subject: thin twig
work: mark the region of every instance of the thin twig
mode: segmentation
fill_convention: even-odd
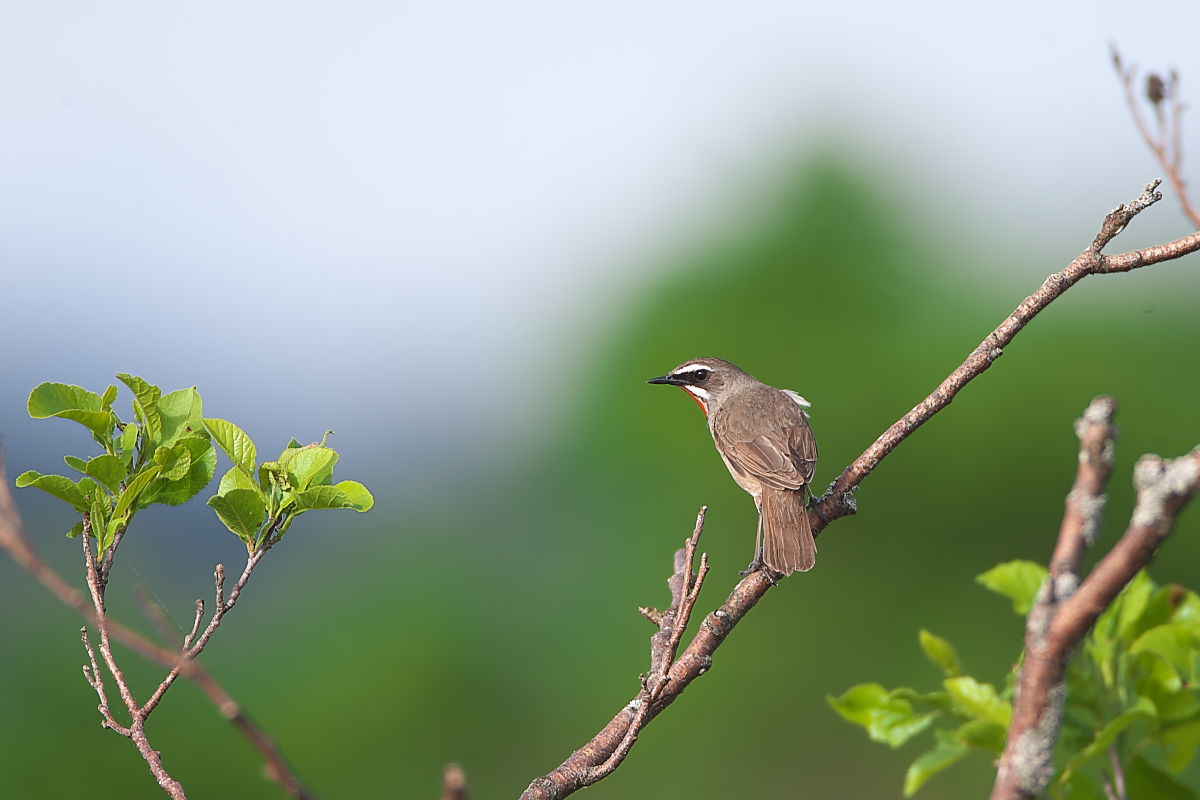
[[[1015,697],[1013,717],[991,798],[995,800],[1031,800],[1041,796],[1052,775],[1052,751],[1061,723],[1062,704],[1065,693],[1063,679],[1069,657],[1093,623],[1137,572],[1148,564],[1163,541],[1170,535],[1180,511],[1200,487],[1200,446],[1187,455],[1167,462],[1152,454],[1141,458],[1133,470],[1138,499],[1125,534],[1094,568],[1075,593],[1062,602],[1037,643],[1027,650]]]
[[[168,668],[178,665],[182,674],[194,682],[209,698],[220,714],[240,731],[263,758],[265,774],[280,785],[290,797],[300,800],[313,800],[314,796],[298,778],[272,738],[249,717],[234,698],[224,689],[198,661],[180,661],[179,652],[160,647],[133,630],[110,618],[106,618],[109,634],[147,660],[156,662]],[[61,601],[93,625],[97,623],[96,611],[88,600],[40,557],[24,529],[11,493],[3,457],[0,453],[0,547],[7,551],[17,563],[40,582]]]
[[[707,554],[702,554],[699,568],[694,574],[692,569],[707,510],[706,506],[698,513],[693,533],[674,557],[674,571],[667,583],[673,598],[667,611],[648,615],[645,609],[638,609],[649,619],[657,615],[659,629],[651,638],[651,671],[641,679],[642,689],[604,729],[552,772],[531,782],[521,798],[531,800],[546,800],[563,797],[607,777],[624,761],[646,724],[673,700],[695,676],[686,669],[676,670],[682,660],[676,661],[675,654],[687,627],[708,571]]]
[[[1125,67],[1115,45],[1110,45],[1113,64],[1123,87],[1126,101],[1138,131],[1162,168],[1176,193],[1182,210],[1195,227],[1200,228],[1200,210],[1193,204],[1182,173],[1182,114],[1184,107],[1179,98],[1178,74],[1173,70],[1166,80],[1155,74],[1150,75],[1147,96],[1160,126],[1157,136],[1150,128],[1143,117],[1135,86],[1137,71],[1134,66]]]
[[[85,678],[89,684],[96,692],[100,702],[98,709],[103,717],[102,724],[107,727],[127,737],[131,736],[131,731],[126,727],[119,724],[115,719],[110,708],[102,673],[98,665],[96,656],[86,627],[81,627],[81,639],[90,662],[82,668]]]
[[[127,681],[112,652],[104,599],[104,588],[97,559],[91,548],[92,533],[90,516],[85,513],[83,531],[80,537],[84,554],[86,577],[96,615],[96,623],[99,634],[99,649],[106,666],[131,717],[129,729],[119,731],[131,739],[146,762],[152,775],[163,790],[174,800],[186,800],[186,793],[182,785],[169,774],[162,762],[161,754],[153,748],[145,732],[145,718]]]

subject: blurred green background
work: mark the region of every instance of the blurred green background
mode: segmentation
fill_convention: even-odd
[[[58,472],[62,453],[88,455],[86,435],[66,422],[24,419],[24,396],[40,380],[76,382],[101,391],[116,371],[132,370],[169,390],[196,383],[211,414],[243,423],[264,453],[336,428],[341,477],[365,481],[378,500],[371,514],[300,522],[263,566],[203,658],[216,677],[275,738],[305,782],[322,798],[437,797],[442,764],[461,762],[478,797],[512,797],[591,737],[637,690],[652,631],[636,606],[664,604],[672,553],[690,531],[699,506],[711,507],[703,545],[713,564],[700,607],[716,607],[751,554],[755,509],[722,467],[695,404],[646,380],[693,356],[717,355],[809,398],[821,452],[816,485],[823,488],[891,423],[932,390],[1019,301],[1091,241],[1105,210],[1135,197],[1153,168],[1127,124],[1097,36],[1077,72],[1097,75],[1120,149],[1099,196],[1063,195],[1020,163],[1029,203],[969,171],[956,184],[943,180],[962,160],[936,151],[937,129],[897,164],[895,131],[821,119],[782,141],[759,142],[752,163],[711,181],[720,209],[521,278],[509,295],[462,276],[446,290],[466,315],[451,325],[423,316],[405,290],[453,267],[364,257],[314,262],[314,273],[263,263],[266,277],[197,271],[179,288],[163,288],[174,268],[152,247],[107,286],[100,271],[86,300],[53,279],[61,242],[29,236],[5,254],[15,280],[8,340],[25,345],[0,383],[10,477],[29,467]],[[588,797],[899,797],[905,767],[929,742],[890,752],[836,716],[824,699],[864,680],[931,687],[940,677],[916,644],[922,626],[954,642],[970,673],[999,684],[1019,653],[1022,629],[1007,602],[974,585],[973,577],[1002,560],[1048,559],[1078,452],[1071,424],[1095,394],[1116,395],[1122,432],[1102,548],[1112,544],[1131,508],[1130,467],[1142,452],[1177,455],[1196,445],[1199,266],[1194,257],[1125,275],[1085,279],[1029,326],[991,369],[878,469],[859,492],[860,515],[839,521],[820,537],[817,569],[782,582],[736,630],[708,673],[642,735],[628,761]],[[77,619],[6,558],[0,561],[0,793],[7,797],[153,797],[159,794],[130,743],[100,728],[93,695],[81,678]],[[110,593],[113,615],[144,630],[130,587],[147,586],[182,626],[196,597],[209,597],[213,563],[238,564],[240,544],[196,501],[183,510],[146,512],[123,546]],[[180,683],[151,719],[151,740],[192,797],[275,797],[252,752],[192,686]],[[67,511],[25,489],[17,497],[43,556],[71,578],[81,574]],[[1200,586],[1196,514],[1191,513],[1152,569],[1156,579]],[[920,798],[982,796],[991,785],[992,767],[981,755],[931,780]],[[1117,252],[1187,232],[1170,196],[1109,248]],[[1097,165],[1072,162],[1070,145],[1042,142],[1069,182]],[[126,654],[127,671],[144,694],[161,672]],[[887,60],[866,58],[857,67],[886,84]],[[275,295],[297,279],[309,288],[307,299]],[[89,253],[80,247],[67,271],[88,269]],[[578,254],[605,230],[580,234]]]

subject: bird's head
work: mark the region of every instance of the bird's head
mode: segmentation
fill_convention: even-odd
[[[698,403],[707,416],[712,407],[720,404],[722,400],[746,382],[754,382],[753,378],[735,365],[727,361],[715,358],[700,358],[686,361],[665,375],[650,379],[647,383],[679,386],[689,393]]]

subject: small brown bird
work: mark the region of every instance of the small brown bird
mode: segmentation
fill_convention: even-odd
[[[732,363],[717,358],[701,358],[684,362],[666,375],[651,379],[649,383],[679,386],[693,396],[706,414],[708,425],[718,451],[736,483],[753,496],[760,515],[752,570],[763,564],[775,572],[789,575],[795,571],[807,571],[815,565],[816,547],[806,511],[807,498],[818,455],[816,443],[805,410],[811,404],[795,392],[777,389],[762,383]]]

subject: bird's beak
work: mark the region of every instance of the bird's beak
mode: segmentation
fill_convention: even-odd
[[[661,384],[679,386],[684,385],[684,382],[676,378],[669,375],[652,378],[646,382],[650,384]]]

